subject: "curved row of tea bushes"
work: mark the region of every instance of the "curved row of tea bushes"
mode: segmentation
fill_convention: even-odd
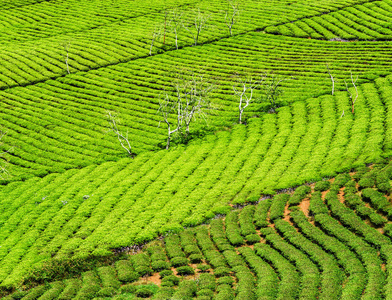
[[[387,149],[389,142],[380,125],[383,120],[377,116],[374,126],[371,115],[376,116],[382,105],[380,100],[369,106],[371,94],[390,86],[389,77],[368,86],[373,88],[373,92],[368,94],[361,88],[354,116],[348,112],[351,108],[346,93],[336,93],[335,97],[327,96],[296,103],[279,109],[277,113],[250,119],[247,126],[241,125],[234,126],[231,131],[222,131],[171,150],[140,154],[133,160],[127,158],[52,175],[39,179],[33,177],[23,182],[16,182],[0,187],[0,221],[2,225],[0,236],[0,279],[15,282],[30,266],[55,256],[59,258],[76,257],[86,257],[91,254],[104,255],[109,249],[152,240],[162,234],[181,231],[184,226],[195,226],[218,214],[226,214],[230,208],[226,203],[240,204],[259,201],[261,195],[270,194],[278,188],[296,186],[310,180],[319,180],[324,176],[332,176],[338,172],[382,158],[383,149]],[[235,220],[228,234],[237,233],[240,243],[257,243],[259,239],[250,226],[250,207],[248,215],[239,215],[240,224]],[[270,204],[279,205],[272,199],[264,199],[255,209],[256,227],[265,227]],[[309,186],[299,187],[290,199],[293,207],[308,195]],[[322,124],[317,142],[309,144],[303,133],[297,138],[292,132],[311,132]],[[384,190],[389,188],[387,177],[379,175],[372,182]],[[307,122],[292,131],[303,115],[315,122]],[[380,98],[387,104],[392,98],[381,93]],[[384,110],[383,121],[388,119],[391,111]],[[311,202],[312,209],[317,203],[315,193]],[[337,177],[344,185],[346,179]],[[280,207],[277,219],[283,213]],[[343,108],[347,114],[341,118]],[[288,148],[297,146],[297,151]],[[19,257],[16,262],[12,257]]]
[[[136,59],[142,59],[149,54],[151,36],[155,26],[164,22],[166,10],[177,9],[183,11],[183,23],[191,29],[196,9],[209,16],[208,27],[201,32],[199,43],[207,43],[230,36],[224,17],[227,5],[219,0],[209,1],[175,0],[165,2],[155,1],[148,3],[139,0],[131,4],[123,0],[119,0],[113,5],[96,1],[74,1],[69,0],[54,3],[46,1],[29,1],[25,5],[5,6],[0,12],[0,40],[2,44],[0,54],[3,63],[0,67],[0,88],[29,84],[67,74],[63,56],[67,54],[62,45],[69,43],[69,64],[71,73],[82,71]],[[364,2],[364,0],[347,0],[337,1],[332,4],[323,2],[310,4],[305,0],[293,4],[289,1],[273,1],[266,4],[253,0],[247,2],[246,6],[241,7],[241,16],[233,27],[234,35],[262,29],[269,25],[279,24],[317,15]],[[169,27],[166,31],[165,42],[161,39],[154,44],[153,54],[175,49],[173,30]],[[179,33],[179,47],[194,45],[194,41],[190,33],[182,29]]]
[[[392,20],[390,16],[392,9],[392,2],[388,0],[373,1],[359,5],[356,5],[345,8],[323,15],[301,20],[296,22],[275,26],[267,27],[265,32],[303,38],[311,38],[331,40],[390,40],[392,36],[392,32],[390,24]]]
[[[147,245],[145,250],[137,254],[121,256],[120,260],[83,273],[73,279],[57,280],[26,291],[20,290],[5,299],[13,299],[41,297],[45,299],[67,299],[68,294],[76,298],[122,296],[130,294],[158,299],[169,299],[174,296],[201,299],[267,299],[313,299],[317,298],[324,299],[389,299],[391,282],[390,273],[390,253],[392,241],[378,229],[387,230],[383,222],[377,230],[360,218],[347,199],[361,194],[366,183],[376,185],[376,179],[371,183],[370,178],[391,178],[391,165],[379,165],[370,167],[360,167],[355,174],[340,174],[330,181],[320,181],[312,187],[302,186],[296,189],[292,196],[280,194],[271,201],[276,201],[264,216],[267,226],[258,227],[254,214],[269,201],[263,200],[257,206],[249,205],[241,209],[231,210],[224,219],[218,218],[212,219],[208,224],[184,230],[177,234],[170,234],[161,241],[155,241]],[[230,230],[247,238],[240,245],[230,245]],[[146,284],[146,279],[135,283],[141,276],[157,278],[159,271],[160,287]],[[284,199],[283,204],[295,199],[281,214],[279,198]],[[256,235],[259,239],[256,243],[249,240],[248,235]],[[269,218],[275,209],[280,217]],[[179,265],[173,258],[184,259]],[[41,277],[39,270],[35,276]]]
[[[141,61],[133,61],[86,72],[69,75],[37,84],[12,88],[0,92],[2,98],[0,114],[7,136],[3,138],[4,149],[15,146],[14,151],[9,156],[12,174],[26,177],[30,175],[43,176],[52,172],[62,172],[67,169],[81,167],[110,160],[117,160],[127,154],[120,146],[114,134],[107,131],[108,125],[105,115],[107,109],[118,112],[121,120],[119,127],[123,133],[128,132],[133,151],[138,154],[150,150],[157,150],[165,140],[166,128],[163,124],[158,127],[161,118],[157,112],[162,91],[172,88],[174,66],[204,70],[207,78],[219,84],[212,94],[212,100],[216,109],[212,111],[209,123],[213,127],[231,126],[237,119],[237,99],[232,96],[232,86],[239,69],[249,73],[272,72],[292,79],[283,82],[283,103],[294,102],[314,96],[330,93],[331,87],[324,63],[331,63],[331,70],[338,81],[335,89],[344,89],[343,80],[348,80],[350,76],[349,70],[359,77],[358,84],[388,73],[391,69],[382,62],[390,60],[389,44],[370,43],[364,42],[358,47],[350,43],[332,45],[321,42],[270,36],[256,32],[234,37],[232,42],[224,40],[199,48],[193,47],[148,58]],[[314,104],[299,102],[289,109],[292,119],[292,133],[287,141],[291,147],[286,149],[282,158],[270,172],[270,177],[285,171],[284,159],[292,159],[296,171],[300,171],[307,161],[294,153],[298,151],[309,154],[310,147],[305,147],[299,140],[305,140],[309,146],[316,147],[320,144],[318,137],[324,134],[323,115],[316,115],[320,111],[315,100]],[[383,112],[378,103],[369,102],[365,105],[372,107],[371,118],[382,118]],[[245,112],[246,116],[260,115],[265,104],[256,103]],[[346,119],[350,119],[347,98],[342,96],[341,100],[344,104],[339,114],[344,110]],[[279,185],[283,189],[290,181],[290,174],[285,172]],[[359,59],[355,64],[348,61],[354,50]],[[367,93],[368,85],[359,97],[373,97],[375,93]],[[352,122],[345,121],[340,132],[345,132]],[[368,113],[353,126],[359,127],[368,117]],[[372,139],[368,147],[377,146],[378,140]],[[379,123],[375,122],[371,130],[380,130]],[[312,132],[304,130],[309,123],[313,128]],[[255,161],[250,160],[247,164],[254,167]],[[201,124],[195,124],[194,130],[200,129]],[[315,114],[308,115],[306,110],[312,110]],[[241,189],[242,180],[235,184]],[[231,57],[235,48],[236,58]],[[283,59],[280,63],[276,63],[277,59]],[[303,120],[308,116],[308,124]],[[268,136],[263,137],[268,144]],[[297,55],[302,59],[296,60]],[[276,51],[270,52],[273,47]],[[218,62],[216,56],[221,58]],[[264,63],[251,63],[255,61]]]

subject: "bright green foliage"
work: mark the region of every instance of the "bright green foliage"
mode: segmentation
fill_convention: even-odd
[[[28,300],[34,300],[38,298],[45,293],[45,291],[50,287],[48,286],[42,285],[35,288],[31,289],[27,295],[23,297],[23,299]]]
[[[266,199],[262,199],[256,207],[254,217],[254,222],[257,228],[266,227],[268,226],[267,215],[271,205],[272,201],[272,200],[268,198]]]
[[[167,238],[166,249],[134,255],[131,259],[82,274],[81,282],[68,281],[31,290],[26,298],[53,297],[81,299],[113,295],[118,286],[170,267],[187,267],[189,263],[209,264],[217,276],[230,276],[238,272],[238,292],[228,291],[225,282],[216,291],[216,297],[253,299],[265,290],[256,284],[263,281],[268,287],[279,277],[283,283],[274,295],[283,297],[287,289],[297,296],[305,297],[304,288],[294,291],[287,281],[287,275],[294,274],[294,282],[302,282],[314,275],[314,285],[309,287],[309,295],[314,295],[316,282],[320,282],[320,297],[329,293],[325,284],[332,276],[315,276],[312,267],[308,274],[300,270],[301,255],[275,255],[276,248],[285,248],[270,238],[266,241],[273,251],[267,253],[279,275],[270,281],[257,277],[256,265],[252,283],[243,263],[233,257],[235,247],[264,242],[256,228],[268,236],[285,225],[276,225],[282,216],[282,203],[265,197],[282,190],[321,180],[369,163],[380,162],[392,155],[392,93],[391,60],[390,25],[391,1],[337,0],[329,1],[247,0],[231,38],[224,22],[225,1],[189,0],[143,1],[62,0],[58,1],[16,0],[0,2],[0,125],[6,132],[0,152],[14,146],[14,150],[9,156],[11,177],[0,184],[0,284],[2,288],[18,287],[32,268],[42,269],[49,261],[64,262],[65,268],[59,271],[59,278],[66,275],[71,259],[86,261],[113,257],[113,249],[139,244],[201,224],[219,214],[229,214],[224,221],[211,222],[211,226]],[[364,189],[361,197],[357,190],[347,194],[344,210],[336,201],[336,187],[347,187],[348,174],[339,176],[324,203],[320,193],[311,195],[310,213],[327,229],[329,214],[366,243],[347,246],[349,235],[345,234],[338,244],[322,244],[319,231],[312,239],[335,256],[348,275],[347,282],[341,292],[342,297],[377,297],[383,280],[379,268],[373,267],[365,256],[376,257],[369,247],[384,247],[389,240],[364,222],[369,221],[381,231],[391,213],[384,194],[390,191],[391,168],[383,173],[378,171],[356,179]],[[212,97],[214,108],[209,114],[209,129],[199,123],[188,145],[176,145],[169,151],[159,151],[166,130],[156,113],[162,91],[171,90],[176,67],[194,70],[202,69],[208,79],[218,83]],[[246,126],[235,126],[238,103],[231,93],[236,74],[247,73],[253,76],[262,72],[290,78],[282,84],[282,105],[275,114],[263,113],[270,107],[260,102],[260,92],[245,114]],[[172,30],[168,27],[165,45],[162,40],[156,42],[152,57],[147,57],[153,27],[163,23],[164,12],[173,8],[184,10],[184,25],[191,26],[196,8],[211,16],[208,27],[200,36],[199,46],[189,47],[194,41],[188,32],[182,31],[179,40],[180,50],[175,50]],[[121,118],[120,129],[128,133],[137,157],[131,160],[121,149],[115,136],[107,133],[106,109],[118,112]],[[354,115],[342,81],[349,79],[350,71],[358,77],[358,96]],[[290,209],[299,204],[309,192],[309,186],[302,186],[290,198]],[[335,95],[331,95],[331,84],[325,66],[327,62],[336,80]],[[286,273],[278,261],[281,257],[296,267],[296,271]],[[242,205],[260,201],[259,205],[245,208],[242,212],[232,210],[230,205]],[[63,44],[69,43],[69,75],[66,70]],[[349,43],[317,40],[336,38],[366,40]],[[191,296],[208,297],[210,292],[195,287]],[[178,297],[188,297],[187,289],[178,288]],[[248,252],[243,261],[258,262]],[[369,282],[361,280],[369,267]],[[332,237],[340,230],[328,227]],[[174,290],[166,290],[164,297],[170,297]],[[322,267],[313,257],[312,263]],[[387,224],[385,234],[391,235]]]
[[[210,226],[210,230],[211,236],[216,246],[220,251],[229,250],[233,249],[233,247],[227,239],[226,236],[223,226],[224,226],[223,220],[219,219],[215,219],[211,221]]]
[[[150,264],[151,260],[149,256],[144,253],[140,253],[131,257],[131,260],[136,272],[141,276],[154,273],[152,272],[154,271],[150,268]]]
[[[234,292],[230,286],[231,285],[223,284],[221,285],[219,285],[217,289],[217,294],[215,298],[217,300],[233,300],[234,298],[235,293]]]
[[[73,299],[76,295],[81,286],[81,284],[80,280],[74,279],[69,279],[64,281],[64,288],[60,295],[59,295],[58,299],[61,300]]]
[[[134,268],[129,260],[120,260],[115,263],[115,267],[117,271],[118,277],[119,280],[124,283],[130,282],[134,281],[139,278],[140,275],[134,270]]]
[[[325,39],[340,42],[340,41],[347,42],[350,40],[390,40],[392,36],[392,32],[390,24],[392,20],[390,16],[392,9],[392,3],[388,0],[382,1],[373,1],[360,5],[351,6],[320,16],[305,19],[292,23],[285,24],[274,27],[267,27],[266,32],[277,34],[307,38]]]
[[[287,202],[289,199],[289,195],[287,194],[278,194],[280,195],[276,195],[272,200],[272,204],[270,210],[270,214],[269,216],[271,220],[276,220],[274,219],[282,218],[284,214],[284,210],[287,204]]]
[[[237,246],[244,244],[244,242],[243,238],[241,234],[240,228],[238,224],[238,211],[231,211],[226,217],[226,234],[227,238],[230,242],[232,245]]]
[[[179,286],[175,293],[173,295],[174,299],[188,299],[193,297],[194,296],[195,296],[197,290],[197,286],[195,282],[191,280],[187,280],[189,281],[182,281]]]
[[[81,277],[54,282],[23,292],[16,292],[15,297],[22,293],[35,297],[39,294],[42,299],[65,299],[65,294],[73,295],[77,293],[76,299],[98,299],[111,296],[121,299],[128,296],[147,297],[154,299],[230,299],[321,299],[389,299],[391,290],[391,233],[390,224],[374,222],[374,215],[384,218],[375,207],[378,203],[369,199],[385,195],[373,188],[361,189],[349,174],[344,173],[331,180],[334,182],[327,192],[314,191],[308,196],[310,203],[309,210],[306,204],[309,200],[303,197],[309,193],[309,186],[304,186],[297,193],[302,198],[283,215],[279,198],[284,199],[284,205],[289,198],[289,194],[280,194],[272,200],[272,205],[264,215],[269,226],[256,230],[256,224],[253,224],[254,205],[249,205],[244,208],[232,211],[224,218],[211,220],[210,224],[184,230],[178,234],[169,235],[161,241],[155,241],[147,245],[141,253],[123,256],[113,264],[100,267],[93,271],[84,272]],[[169,257],[187,260],[186,255],[190,260],[193,255],[204,257],[196,268],[192,265],[176,267],[176,273],[170,270],[160,271],[161,282],[160,287],[153,285],[146,285],[144,279],[135,284],[122,285],[119,280],[126,283],[126,270],[134,271],[133,266],[150,269],[155,261],[164,261]],[[245,229],[253,233],[249,234],[258,237],[253,246],[242,244],[230,245],[227,238],[229,230],[236,230],[238,235]],[[373,165],[372,169],[389,176],[390,165]],[[356,177],[358,181],[368,177],[373,171],[369,170]],[[267,216],[276,210],[280,212],[278,217],[271,219]],[[368,202],[366,206],[360,196],[360,192]],[[363,214],[363,207],[368,209],[369,213]]]
[[[83,283],[81,288],[77,294],[75,298],[76,299],[81,299],[79,300],[85,299],[89,299],[93,298],[100,289],[100,283],[96,273],[92,271],[89,271],[82,274]]]
[[[64,284],[61,282],[53,282],[45,293],[40,297],[37,299],[44,300],[50,300],[59,298],[59,297],[62,292],[64,288]]]
[[[256,233],[256,231],[253,224],[253,216],[255,211],[255,207],[253,206],[246,206],[246,207],[242,209],[240,214],[239,215],[239,222],[241,230],[241,234],[244,236],[248,236],[248,235]]]
[[[283,104],[330,93],[330,83],[325,72],[325,63],[336,62],[332,67],[339,84],[335,89],[344,90],[343,80],[350,76],[349,69],[360,78],[358,84],[389,74],[390,68],[383,63],[390,60],[389,43],[366,42],[358,46],[353,43],[335,43],[331,45],[320,41],[292,39],[267,35],[259,32],[252,32],[245,35],[222,40],[205,46],[202,51],[197,46],[144,59],[139,59],[95,70],[73,74],[33,85],[11,88],[1,92],[0,115],[4,129],[8,132],[4,141],[5,147],[18,145],[10,159],[14,180],[60,172],[74,168],[79,168],[108,161],[116,161],[127,155],[120,146],[114,134],[106,133],[108,126],[105,116],[106,110],[119,112],[121,121],[120,128],[124,133],[128,131],[133,151],[138,154],[150,150],[158,150],[157,145],[165,140],[166,126],[157,127],[161,117],[156,113],[159,106],[160,93],[164,89],[169,90],[174,79],[173,69],[176,65],[186,68],[203,69],[211,80],[218,76],[222,79],[213,94],[214,105],[219,108],[211,114],[209,124],[215,127],[231,126],[237,117],[237,101],[228,93],[234,82],[232,75],[242,70],[252,73],[268,72],[297,79],[282,82]],[[295,135],[290,139],[293,151],[303,137],[314,146],[323,124],[319,118],[308,118],[316,128],[304,136],[307,112],[299,105],[296,111],[301,117],[296,120]],[[338,117],[345,110],[344,129],[348,130],[353,125],[347,104],[337,106],[339,112],[333,111]],[[362,121],[368,121],[369,116],[382,120],[385,111],[379,109],[377,100],[366,107],[376,110],[370,114],[366,113]],[[260,110],[267,108],[263,105],[254,103],[246,113],[246,118],[261,114]],[[297,158],[295,162],[298,168],[307,160]],[[293,152],[283,152],[283,158],[292,158]],[[287,178],[282,181],[279,188],[287,188]],[[382,130],[377,121],[371,130]],[[377,96],[364,91],[361,97]],[[32,142],[21,139],[19,135],[28,136]],[[358,99],[357,107],[365,104],[363,99]],[[358,57],[357,61],[351,63],[351,56]],[[250,155],[237,158],[243,162]],[[237,54],[235,59],[231,56],[234,50]],[[235,185],[243,185],[244,181],[238,181]],[[278,171],[286,169],[283,164]],[[372,143],[380,142],[373,138]],[[278,65],[276,60],[282,60]],[[329,112],[325,117],[331,117]],[[250,148],[244,153],[250,153]]]
[[[314,190],[316,191],[320,191],[320,192],[328,190],[330,186],[330,182],[328,181],[322,180],[324,181],[318,181],[315,185]]]
[[[294,186],[307,180],[318,179],[356,165],[360,165],[382,155],[383,149],[388,149],[388,126],[383,140],[384,131],[377,130],[373,132],[363,128],[363,118],[367,120],[370,115],[382,109],[382,100],[372,97],[374,103],[370,108],[365,105],[372,102],[366,95],[380,90],[384,103],[392,102],[392,94],[386,94],[391,87],[388,76],[366,86],[359,98],[355,115],[347,114],[340,119],[340,110],[348,111],[347,93],[336,93],[335,97],[327,96],[293,104],[280,109],[277,114],[251,119],[247,126],[235,126],[231,132],[225,131],[171,151],[163,151],[142,154],[133,160],[126,158],[122,160],[46,176],[42,179],[32,178],[23,182],[9,184],[0,189],[0,221],[2,225],[0,256],[0,279],[9,283],[15,283],[32,264],[31,256],[41,260],[47,260],[53,255],[86,257],[89,253],[108,254],[108,249],[152,239],[168,231],[178,232],[187,226],[203,222],[206,216],[213,216],[215,207],[221,207],[231,200],[244,203],[249,198],[282,186]],[[261,200],[255,210],[255,218],[261,214],[257,227],[266,226],[264,215],[270,200]],[[16,262],[9,260],[7,249],[11,249],[11,254],[21,258],[16,270]],[[248,158],[237,154],[240,148],[255,153]],[[294,138],[293,127],[305,133],[302,139]],[[302,126],[293,126],[302,119],[305,114],[308,121]],[[356,139],[349,139],[350,129],[356,132]],[[331,102],[338,107],[338,111],[330,108]],[[384,108],[383,118],[390,116]],[[19,219],[18,227],[13,223],[13,219]],[[239,178],[241,185],[232,184]],[[127,235],[123,234],[123,228],[127,228]],[[374,123],[367,129],[376,128]],[[383,124],[382,119],[375,122]]]

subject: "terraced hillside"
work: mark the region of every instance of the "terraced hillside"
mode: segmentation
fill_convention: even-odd
[[[252,73],[270,72],[293,79],[283,83],[285,90],[283,101],[287,103],[329,93],[332,87],[324,64],[329,64],[337,83],[336,89],[344,89],[343,80],[349,80],[350,71],[359,76],[358,83],[373,80],[379,76],[389,74],[391,67],[387,62],[391,60],[390,43],[328,43],[315,41],[281,38],[254,31],[285,21],[308,17],[333,10],[339,13],[341,8],[349,6],[358,7],[357,2],[335,2],[326,7],[322,3],[304,9],[305,2],[293,4],[282,1],[263,4],[258,1],[248,1],[241,13],[241,18],[234,28],[234,33],[243,35],[230,38],[224,20],[225,5],[220,1],[197,3],[200,10],[210,15],[210,26],[202,32],[200,42],[206,44],[199,47],[191,47],[193,39],[188,31],[183,30],[179,38],[182,49],[175,51],[173,34],[168,32],[166,46],[158,45],[159,52],[167,51],[163,54],[148,58],[151,34],[155,23],[162,23],[165,7],[179,7],[185,14],[186,23],[191,21],[195,4],[190,1],[168,1],[165,6],[158,0],[149,5],[141,1],[128,5],[119,1],[114,5],[91,1],[78,1],[77,5],[71,1],[43,2],[32,5],[25,5],[11,9],[3,9],[3,33],[0,54],[3,62],[0,66],[1,110],[2,128],[9,133],[2,148],[16,146],[10,158],[14,176],[12,180],[44,175],[112,160],[118,160],[123,154],[118,146],[116,138],[105,133],[107,126],[105,111],[109,109],[121,113],[122,124],[128,131],[135,153],[159,149],[158,144],[164,141],[165,128],[158,128],[159,117],[156,113],[162,89],[170,89],[173,78],[170,71],[177,66],[198,70],[203,69],[207,77],[219,84],[214,96],[215,111],[210,121],[211,126],[231,126],[237,118],[237,103],[231,92],[235,74],[247,72]],[[60,44],[69,42],[69,59],[70,71],[77,74],[68,75],[64,59],[65,51]],[[257,105],[249,108],[248,115],[259,114],[263,106]],[[89,21],[82,24],[71,21],[77,18]],[[278,22],[276,11],[280,14]]]
[[[18,0],[0,2],[0,133],[7,132],[0,140],[0,167],[7,159],[9,175],[0,180],[0,290],[20,288],[27,275],[41,267],[61,262],[61,268],[76,261],[86,270],[97,261],[105,266],[96,274],[91,270],[78,279],[38,287],[27,299],[43,298],[54,299],[71,283],[70,290],[92,285],[95,292],[104,287],[110,292],[120,289],[116,271],[106,264],[113,259],[113,249],[143,244],[165,234],[181,232],[186,227],[194,227],[218,215],[227,215],[226,222],[236,223],[237,212],[232,212],[232,206],[254,203],[280,190],[332,177],[370,163],[383,163],[392,156],[392,44],[389,40],[391,1],[324,0],[320,1],[247,1],[241,4],[240,16],[231,36],[225,23],[226,1],[169,0],[165,1]],[[311,238],[301,229],[298,209],[290,208],[292,219],[287,226],[271,217],[266,230],[256,231],[274,250],[261,246],[257,256],[235,244],[227,250],[244,252],[240,279],[222,279],[222,294],[211,288],[198,298],[232,297],[247,299],[253,295],[245,286],[259,288],[257,271],[270,273],[273,287],[293,274],[295,288],[305,284],[303,276],[311,276],[303,265],[297,265],[298,256],[285,256],[277,236],[288,226],[294,226],[301,239]],[[213,109],[209,112],[207,129],[202,122],[195,126],[197,134],[186,144],[176,143],[167,151],[162,149],[167,130],[157,112],[163,92],[172,90],[177,68],[203,73],[206,79],[216,84],[211,97]],[[347,240],[339,241],[357,254],[343,258],[317,240],[323,250],[336,257],[338,268],[333,284],[334,298],[377,299],[389,295],[389,289],[382,291],[383,280],[389,285],[387,251],[381,252],[383,244],[372,244],[370,234],[356,246]],[[238,125],[238,99],[232,94],[236,76],[264,74],[289,79],[282,83],[283,95],[277,113],[267,113],[269,106],[262,99],[262,91],[256,92],[256,100],[246,109],[244,125]],[[329,292],[322,275],[315,275],[322,266],[311,255],[309,269],[315,277],[307,295],[302,290],[271,289],[271,298],[287,294],[302,298],[327,297]],[[106,110],[117,112],[121,119],[120,130],[127,132],[136,157],[132,159],[121,147],[115,135],[107,132]],[[383,211],[381,207],[364,204],[357,207],[345,202],[357,214],[381,227],[386,221],[370,207]],[[182,12],[184,29],[179,32],[179,46],[176,50],[170,17],[174,10]],[[198,11],[209,19],[198,40],[192,37],[192,23]],[[157,26],[163,26],[168,13],[166,37],[155,43],[149,56],[152,34]],[[199,240],[199,258],[213,266],[205,251],[215,249],[212,241],[204,247]],[[377,281],[363,268],[381,268],[383,279],[374,286],[366,284]],[[200,288],[189,282],[175,291],[177,299],[191,288],[193,297]],[[198,241],[196,230],[207,239],[209,227],[199,227],[186,232]],[[262,271],[243,269],[261,259],[265,261]],[[345,82],[351,75],[358,76],[357,85],[346,90]],[[284,206],[285,195],[261,203]],[[50,280],[66,271],[57,269],[41,280]],[[321,24],[303,33],[296,29],[317,22]],[[354,267],[345,263],[355,257],[363,265]],[[332,215],[336,216],[333,204],[326,197],[325,202]],[[205,275],[206,284],[213,288],[214,275]],[[350,96],[358,92],[353,114]],[[156,286],[149,286],[154,294],[175,292],[158,290]],[[321,227],[328,212],[323,208],[319,223]],[[327,64],[334,79],[334,90],[326,68]],[[139,288],[132,285],[121,289],[133,292]],[[282,266],[277,261],[280,254],[286,257]],[[169,266],[167,259],[158,259],[160,265]],[[328,236],[333,236],[336,229],[325,229]],[[380,249],[382,256],[375,257],[373,249]],[[131,262],[117,263],[129,267],[135,263]],[[375,240],[382,234],[373,230]],[[339,192],[333,186],[329,195]],[[167,255],[161,248],[158,256]]]
[[[391,14],[392,10],[392,2],[388,0],[386,1],[374,1],[346,8],[326,14],[309,18],[305,18],[298,21],[280,25],[267,27],[265,31],[269,33],[306,38],[349,41],[350,40],[392,40]]]
[[[194,226],[219,213],[227,211],[228,203],[256,202],[264,194],[272,194],[273,190],[291,187],[328,176],[371,162],[382,160],[385,155],[389,156],[392,147],[390,114],[392,110],[388,109],[392,104],[390,76],[361,86],[355,115],[348,113],[341,117],[343,110],[349,112],[351,108],[347,93],[341,91],[334,96],[327,96],[296,102],[292,105],[280,108],[277,114],[266,114],[259,118],[250,119],[249,126],[237,125],[230,131],[223,131],[199,141],[167,151],[163,150],[139,155],[133,160],[129,158],[50,175],[40,178],[34,177],[23,182],[13,182],[0,189],[0,223],[2,227],[0,245],[0,279],[6,284],[16,283],[33,264],[54,257],[87,257],[91,255],[105,255],[113,248],[144,242],[168,231],[175,231],[185,226]]]
[[[111,265],[103,265],[71,278],[63,279],[58,274],[50,274],[57,280],[45,285],[40,285],[30,290],[17,292],[4,299],[90,299],[94,297],[101,299],[133,299],[149,297],[153,299],[345,299],[390,299],[392,295],[391,267],[392,233],[391,229],[392,207],[390,200],[392,164],[385,166],[377,165],[370,168],[362,167],[355,173],[339,175],[334,179],[301,186],[292,193],[263,198],[258,204],[232,210],[223,218],[214,218],[208,224],[185,230],[178,234],[166,236],[162,241],[150,243],[140,252],[120,257]],[[42,271],[38,271],[26,280],[42,277]]]
[[[8,133],[4,141],[4,148],[15,146],[15,150],[10,157],[10,162],[13,166],[14,179],[35,175],[42,176],[46,174],[118,159],[126,154],[118,145],[117,137],[107,134],[106,110],[114,110],[121,114],[123,130],[127,130],[135,153],[160,149],[157,145],[165,140],[166,127],[158,126],[161,117],[157,112],[162,91],[170,88],[174,75],[170,73],[174,65],[198,70],[204,68],[208,77],[219,84],[213,95],[213,105],[217,108],[209,120],[210,126],[231,126],[238,118],[237,99],[233,96],[232,87],[237,72],[248,71],[253,74],[269,71],[292,79],[284,82],[285,98],[286,102],[293,102],[322,94],[330,94],[332,86],[324,64],[331,62],[331,69],[337,81],[335,89],[343,89],[343,79],[350,79],[350,70],[359,77],[359,84],[392,72],[389,62],[392,58],[391,44],[379,43],[362,43],[360,48],[355,44],[330,43],[282,38],[275,38],[259,33],[252,33],[220,41],[200,48],[196,47],[170,52],[150,58],[133,61],[88,72],[75,74],[24,87],[10,88],[0,92],[2,125]],[[262,104],[249,106],[248,116],[259,114]],[[352,56],[359,57],[352,62]]]
[[[210,15],[209,28],[201,33],[199,44],[228,37],[229,33],[224,20],[224,11],[227,7],[227,2],[218,0],[210,1],[181,0],[147,1],[137,0],[130,2],[125,0],[107,1],[92,0],[94,1],[56,0],[58,1],[3,1],[0,10],[0,39],[2,43],[0,47],[0,56],[3,62],[0,68],[0,88],[30,84],[67,74],[63,58],[64,50],[61,44],[70,42],[70,72],[84,71],[143,57],[149,54],[151,34],[155,26],[162,23],[165,15],[164,11],[173,8],[180,8],[184,13],[184,23],[190,26],[194,18],[194,9],[200,9],[205,15]],[[261,30],[268,26],[297,20],[365,2],[364,0],[340,0],[311,3],[305,0],[297,1],[290,0],[261,2],[256,0],[250,0],[243,4],[240,21],[233,28],[235,34]],[[183,29],[179,37],[180,48],[194,44],[191,34]],[[174,35],[169,33],[165,46],[158,44],[160,51],[174,49]]]

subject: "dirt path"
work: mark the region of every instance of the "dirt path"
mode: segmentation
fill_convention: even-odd
[[[303,199],[299,205],[300,210],[305,214],[305,216],[309,218],[309,210],[310,202],[310,198],[307,198]]]
[[[344,191],[345,187],[342,187],[339,191],[338,198],[339,196],[339,201],[344,204],[345,199],[344,198]]]

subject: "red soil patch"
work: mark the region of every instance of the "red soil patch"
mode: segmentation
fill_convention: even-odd
[[[339,191],[338,197],[340,202],[343,203],[344,203],[345,199],[344,198],[344,191],[345,187],[342,187]]]
[[[146,278],[146,280],[155,284],[159,286],[161,285],[161,279],[159,273],[156,273]]]
[[[290,222],[290,212],[288,202],[285,207],[283,220],[288,221],[286,222]]]
[[[173,270],[174,275],[178,275],[177,274],[176,268],[172,267],[171,270],[172,272]]]
[[[299,205],[299,207],[303,213],[304,213],[306,217],[309,217],[309,212],[310,200],[309,198],[305,198]]]
[[[149,283],[153,283],[159,286],[161,285],[161,279],[158,271],[157,273],[155,273],[150,276],[146,276],[142,277],[140,281],[144,283],[145,284]],[[188,280],[197,278],[201,272],[197,269],[197,264],[190,264],[190,267],[195,270],[195,275],[191,275],[183,276]],[[172,267],[171,270],[175,276],[180,277],[184,277],[177,274],[176,268]],[[207,265],[207,264],[204,260],[199,264]],[[206,272],[209,273],[209,271]]]
[[[372,208],[370,204],[371,203],[365,202],[364,201],[365,206],[369,208]]]
[[[386,271],[386,264],[381,264],[381,267],[383,271]]]

